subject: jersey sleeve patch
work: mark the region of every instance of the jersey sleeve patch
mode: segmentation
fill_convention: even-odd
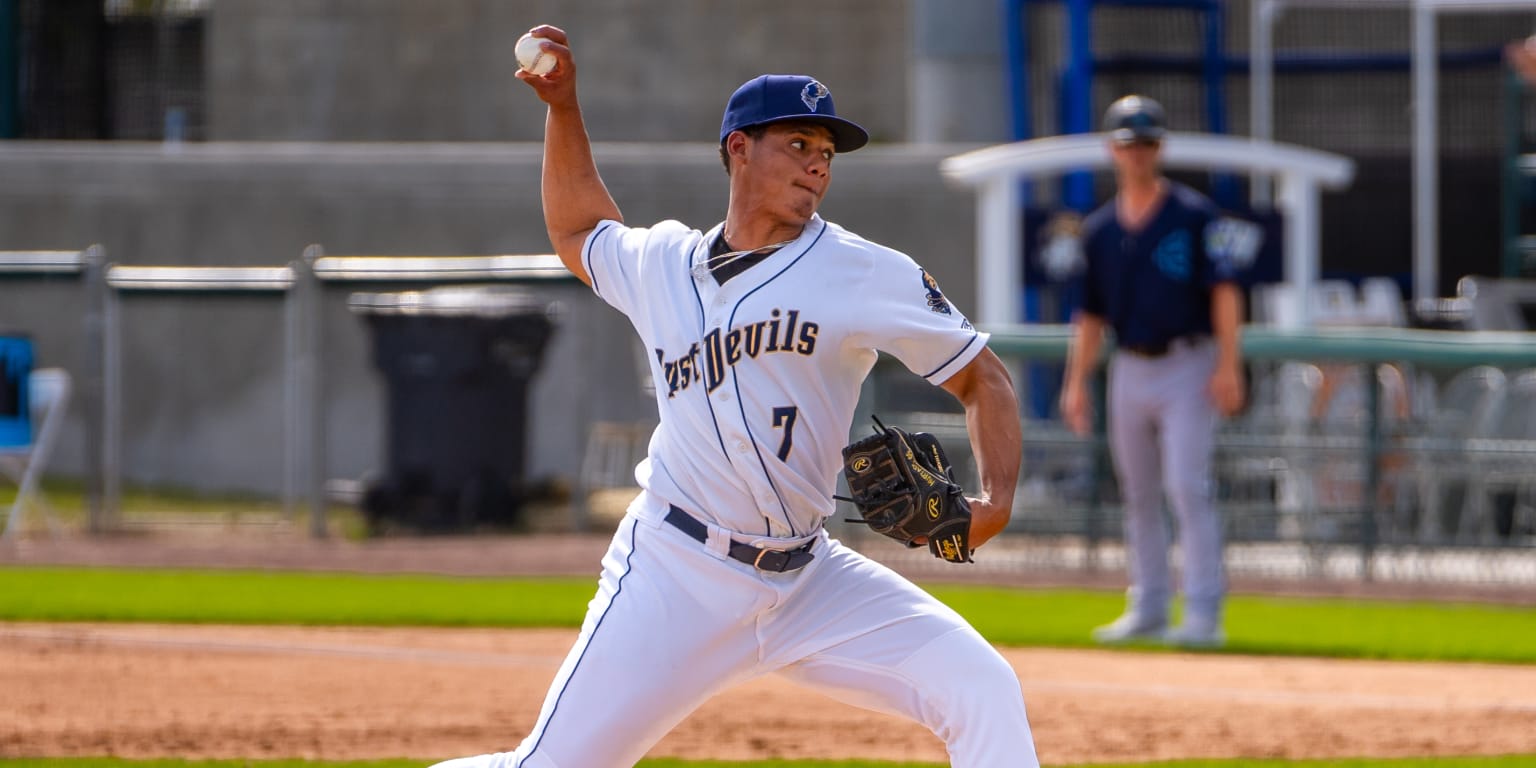
[[[1231,216],[1221,216],[1213,220],[1207,225],[1203,234],[1206,253],[1212,264],[1212,279],[1216,281],[1233,280],[1252,267],[1264,242],[1264,233],[1262,227],[1256,223]]]
[[[946,315],[953,314],[949,302],[942,292],[936,280],[925,269],[919,268],[928,308],[933,312]]]

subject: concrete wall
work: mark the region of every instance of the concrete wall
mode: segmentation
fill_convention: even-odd
[[[307,244],[320,243],[331,254],[548,253],[537,192],[541,148],[535,144],[193,144],[183,145],[0,144],[0,223],[5,249],[78,249],[101,242],[114,263],[146,265],[281,265],[298,258]],[[130,482],[274,493],[282,488],[282,309],[276,298],[196,298],[150,295],[124,300],[125,472]],[[974,202],[970,192],[945,186],[937,170],[941,159],[970,145],[875,147],[839,158],[824,215],[875,240],[905,250],[925,264],[962,309],[974,307]],[[529,427],[539,438],[526,461],[530,476],[572,475],[578,466],[589,421],[635,419],[655,408],[640,395],[631,330],[624,319],[575,282],[534,288],[564,306],[561,322],[532,388]],[[609,187],[632,224],[673,217],[703,228],[724,217],[726,178],[711,143],[686,144],[599,144],[595,152]],[[347,289],[331,288],[326,296],[325,325],[329,477],[357,478],[383,466],[384,388],[369,359],[367,329],[346,307]],[[0,279],[0,329],[25,329],[36,338],[39,364],[85,370],[80,285],[73,281]],[[72,413],[56,466],[64,474],[84,472],[84,420],[78,408]]]
[[[705,141],[717,128],[723,99],[739,82],[767,70],[816,74],[834,90],[841,111],[869,127],[876,142],[1003,141],[1011,138],[999,5],[993,0],[790,0],[756,3],[689,0],[217,0],[208,10],[206,56],[207,137],[214,140],[431,141],[523,141],[540,137],[543,111],[513,78],[512,42],[534,23],[547,22],[567,28],[576,47],[590,131],[598,141]],[[1346,153],[1406,153],[1411,135],[1409,74],[1405,67],[1348,72],[1284,74],[1275,83],[1276,138]],[[1273,29],[1277,53],[1406,56],[1411,46],[1411,16],[1406,7],[1286,8]],[[1093,53],[1106,60],[1128,55],[1197,56],[1203,47],[1204,16],[1191,8],[1106,5],[1093,10]],[[1496,62],[1468,69],[1447,68],[1441,87],[1442,148],[1447,152],[1497,151],[1501,79]],[[1068,55],[1065,3],[1031,3],[1026,12],[1033,136],[1059,131],[1060,81]],[[1107,103],[1129,91],[1145,92],[1163,101],[1177,130],[1206,130],[1204,88],[1197,72],[1107,67],[1096,74],[1089,116],[1094,125]],[[1488,51],[1529,33],[1536,16],[1529,12],[1441,14],[1437,39],[1446,54]],[[1238,61],[1248,53],[1251,0],[1227,2],[1224,51]],[[1225,83],[1229,132],[1248,132],[1248,78],[1234,71]]]
[[[589,130],[596,141],[700,141],[717,135],[723,103],[737,85],[765,71],[814,74],[832,89],[840,112],[863,124],[878,142],[902,141],[906,135],[910,43],[908,2],[897,0],[781,0],[769,4],[688,0],[432,0],[218,0],[210,9],[207,76],[210,140],[326,140],[521,141],[541,138],[544,109],[512,75],[517,68],[512,49],[516,38],[537,23],[551,23],[569,32],[577,59]]]
[[[1004,58],[1004,36],[998,26],[1000,4],[987,0],[913,0],[909,116],[906,129],[910,142],[967,142],[998,143],[1012,139]]]

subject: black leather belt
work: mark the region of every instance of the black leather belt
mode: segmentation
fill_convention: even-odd
[[[1127,345],[1120,346],[1119,349],[1142,357],[1153,358],[1163,357],[1169,353],[1175,344],[1182,341],[1196,342],[1206,337],[1197,335],[1181,336],[1157,342],[1143,344]]]
[[[1171,343],[1167,341],[1161,342],[1131,345],[1126,345],[1119,347],[1124,351],[1143,357],[1155,358],[1165,356],[1170,349]]]
[[[769,572],[787,572],[801,569],[815,558],[810,551],[815,540],[792,550],[762,549],[731,539],[728,552],[731,558]],[[665,519],[670,524],[701,543],[707,542],[708,530],[706,525],[684,510],[674,505],[670,505],[669,511]]]

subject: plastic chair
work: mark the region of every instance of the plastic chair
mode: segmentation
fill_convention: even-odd
[[[633,421],[596,420],[590,423],[581,463],[573,487],[572,523],[579,530],[588,530],[595,521],[593,496],[609,490],[624,489],[625,502],[638,491],[634,477],[635,468],[648,454],[649,441],[658,424],[653,417],[644,417]],[[648,404],[655,400],[656,384],[651,372],[648,350],[642,345],[635,343],[632,347],[632,362],[642,400]],[[601,520],[605,524],[618,521],[614,515],[612,520]]]
[[[1406,311],[1401,291],[1394,279],[1381,277],[1371,277],[1364,280],[1360,286],[1362,312],[1369,323],[1400,327],[1407,325]]]
[[[1357,292],[1352,284],[1344,280],[1323,280],[1316,283],[1312,297],[1312,316],[1315,323],[1322,325],[1354,325],[1360,323],[1360,307]]]
[[[1484,365],[1463,370],[1444,385],[1426,425],[1425,434],[1430,450],[1419,452],[1415,471],[1419,484],[1419,541],[1426,544],[1443,543],[1446,522],[1452,522],[1457,533],[1464,535],[1471,520],[1465,516],[1474,481],[1484,469],[1481,455],[1473,449],[1476,440],[1493,437],[1502,412],[1508,386],[1507,375],[1496,367]],[[1450,512],[1455,512],[1455,521],[1446,520]],[[1447,504],[1459,492],[1460,500]]]
[[[31,371],[28,380],[32,430],[32,442],[21,445],[0,447],[0,473],[9,476],[18,486],[17,495],[8,512],[1,537],[9,538],[17,535],[21,527],[23,512],[34,503],[42,512],[50,531],[58,533],[58,523],[40,492],[40,481],[59,435],[72,388],[72,381],[68,372],[59,368],[45,368]]]
[[[1513,495],[1514,507],[1508,534],[1513,536],[1518,529],[1522,518],[1533,514],[1531,493],[1536,472],[1536,369],[1526,369],[1510,379],[1500,416],[1490,430],[1489,441],[1480,441],[1472,453],[1487,456],[1480,463],[1480,470],[1472,476],[1464,512],[1458,523],[1457,537],[1482,543],[1493,543],[1500,534],[1494,512],[1496,497],[1502,494]]]
[[[1414,399],[1411,395],[1411,375],[1396,364],[1382,363],[1369,368],[1355,363],[1323,365],[1323,385],[1318,389],[1308,417],[1327,452],[1320,457],[1314,479],[1319,508],[1344,514],[1353,523],[1363,506],[1374,506],[1377,512],[1377,533],[1385,540],[1412,537],[1413,477],[1400,439],[1414,427]],[[1370,466],[1359,449],[1352,446],[1367,439],[1372,415],[1369,408],[1372,385],[1378,397],[1376,416],[1383,443],[1376,462],[1377,484],[1373,499],[1368,486]]]
[[[1260,325],[1281,326],[1288,325],[1290,320],[1290,302],[1293,294],[1288,284],[1280,283],[1256,284],[1251,291],[1252,302],[1251,311],[1253,322]]]
[[[1286,539],[1299,538],[1307,532],[1315,505],[1312,477],[1317,463],[1306,445],[1309,410],[1322,380],[1322,371],[1312,363],[1289,361],[1268,370],[1261,370],[1254,379],[1254,402],[1241,419],[1228,425],[1228,435],[1246,447],[1239,451],[1223,450],[1219,454],[1228,483],[1265,479],[1272,484],[1276,509],[1275,534]]]

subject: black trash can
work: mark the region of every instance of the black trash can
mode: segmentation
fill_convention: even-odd
[[[372,333],[374,364],[387,381],[387,469],[364,487],[363,509],[372,533],[399,528],[430,533],[462,532],[480,528],[517,528],[521,522],[521,507],[528,494],[524,474],[528,388],[553,329],[555,306],[519,289],[496,287],[446,287],[426,291],[353,294],[348,305],[365,319]]]

